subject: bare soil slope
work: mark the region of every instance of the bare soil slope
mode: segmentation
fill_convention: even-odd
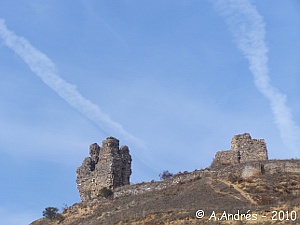
[[[52,221],[44,218],[35,221],[30,225],[52,225],[56,224],[67,225],[84,225],[107,224],[180,224],[300,224],[300,173],[280,173],[271,175],[262,175],[244,180],[240,178],[233,178],[229,176],[221,179],[215,176],[197,177],[191,180],[179,183],[161,190],[152,191],[137,195],[129,195],[117,198],[107,199],[103,198],[94,200],[87,203],[77,203],[62,212],[63,220],[60,221],[56,220]],[[243,219],[235,220],[230,217],[228,221],[224,217],[224,211],[227,213],[236,214],[239,209],[239,214],[246,214],[247,210],[250,214],[257,214],[257,220],[247,220]],[[284,220],[280,221],[277,214],[276,220],[272,220],[275,211],[279,212],[281,210],[289,212],[284,216]],[[196,210],[204,210],[206,216],[200,220],[196,218]],[[293,210],[296,212],[296,221],[292,221],[291,214]],[[213,216],[210,221],[209,218],[214,212],[217,218],[223,218],[215,221]]]

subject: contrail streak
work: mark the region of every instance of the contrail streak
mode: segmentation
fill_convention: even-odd
[[[249,62],[249,68],[254,77],[254,82],[257,88],[269,102],[274,118],[275,123],[279,129],[283,142],[290,150],[294,152],[295,156],[299,156],[300,144],[300,129],[296,124],[293,119],[291,111],[286,103],[286,96],[283,94],[273,86],[270,81],[268,65],[268,48],[265,41],[265,24],[262,17],[257,10],[255,6],[251,4],[251,1],[247,0],[218,0],[215,5],[218,10],[225,18],[230,30],[234,37],[238,47]]]
[[[57,72],[54,63],[44,54],[30,44],[30,42],[23,37],[17,35],[12,31],[7,28],[4,19],[0,19],[0,36],[4,41],[5,44],[23,59],[23,60],[36,75],[41,78],[44,83],[54,91],[63,99],[74,108],[87,118],[96,124],[110,135],[120,135],[128,141],[130,141],[139,146],[143,146],[142,142],[123,128],[120,124],[112,120],[108,115],[101,111],[99,107],[88,99],[82,96],[73,84],[69,83],[60,77]]]

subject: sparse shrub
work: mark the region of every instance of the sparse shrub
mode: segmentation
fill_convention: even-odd
[[[64,203],[62,209],[62,213],[66,213],[68,209],[69,208],[67,204]]]
[[[177,194],[179,190],[177,189],[179,188],[170,188],[163,191],[164,196],[165,195],[176,195],[176,192]]]
[[[43,215],[46,219],[47,218],[51,220],[57,220],[61,221],[63,220],[63,216],[58,213],[59,209],[55,207],[48,207],[43,211]]]
[[[200,176],[196,176],[191,180],[194,181],[199,180],[203,178]]]
[[[240,184],[244,182],[244,179],[240,177],[237,178],[237,183]]]
[[[236,225],[244,225],[245,224],[244,221],[243,221],[240,220],[236,222]]]
[[[170,178],[174,175],[167,170],[165,170],[160,174],[159,175],[159,176],[161,180],[165,180]]]
[[[272,197],[267,195],[262,195],[258,201],[259,205],[269,205],[273,203],[274,201]]]
[[[238,181],[238,176],[237,176],[233,174],[229,174],[227,177],[228,180],[232,183],[234,183]]]
[[[103,187],[100,191],[100,196],[107,198],[109,198],[113,196],[113,191],[110,189],[106,187]]]
[[[65,219],[64,216],[58,213],[59,214],[57,214],[55,219],[59,221],[60,222],[61,222]]]

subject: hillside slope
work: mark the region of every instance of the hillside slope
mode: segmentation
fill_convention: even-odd
[[[152,182],[133,185],[117,190],[114,198],[108,199],[102,198],[94,199],[88,202],[77,203],[67,209],[61,214],[63,218],[61,221],[53,221],[43,218],[33,222],[31,225],[52,225],[56,224],[67,225],[123,224],[207,224],[271,224],[275,223],[284,224],[300,224],[300,173],[283,172],[279,172],[275,174],[264,174],[245,179],[229,175],[224,177],[217,176],[213,171],[201,171],[196,172],[179,174],[168,180],[164,181]],[[206,216],[200,220],[196,218],[196,210],[204,210]],[[251,220],[246,220],[246,216],[241,218],[242,214],[246,215],[247,211],[250,216]],[[140,189],[147,190],[138,192]],[[228,214],[232,214],[231,218]]]

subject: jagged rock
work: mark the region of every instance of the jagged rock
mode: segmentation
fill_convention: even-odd
[[[119,140],[113,137],[108,137],[102,143],[102,148],[96,143],[90,145],[90,157],[85,158],[81,166],[76,170],[77,176],[77,187],[79,191],[80,195],[82,201],[87,201],[92,199],[98,197],[102,188],[105,187],[113,189],[122,186],[130,184],[131,167],[131,163],[132,159],[127,146],[123,146],[119,149]]]

